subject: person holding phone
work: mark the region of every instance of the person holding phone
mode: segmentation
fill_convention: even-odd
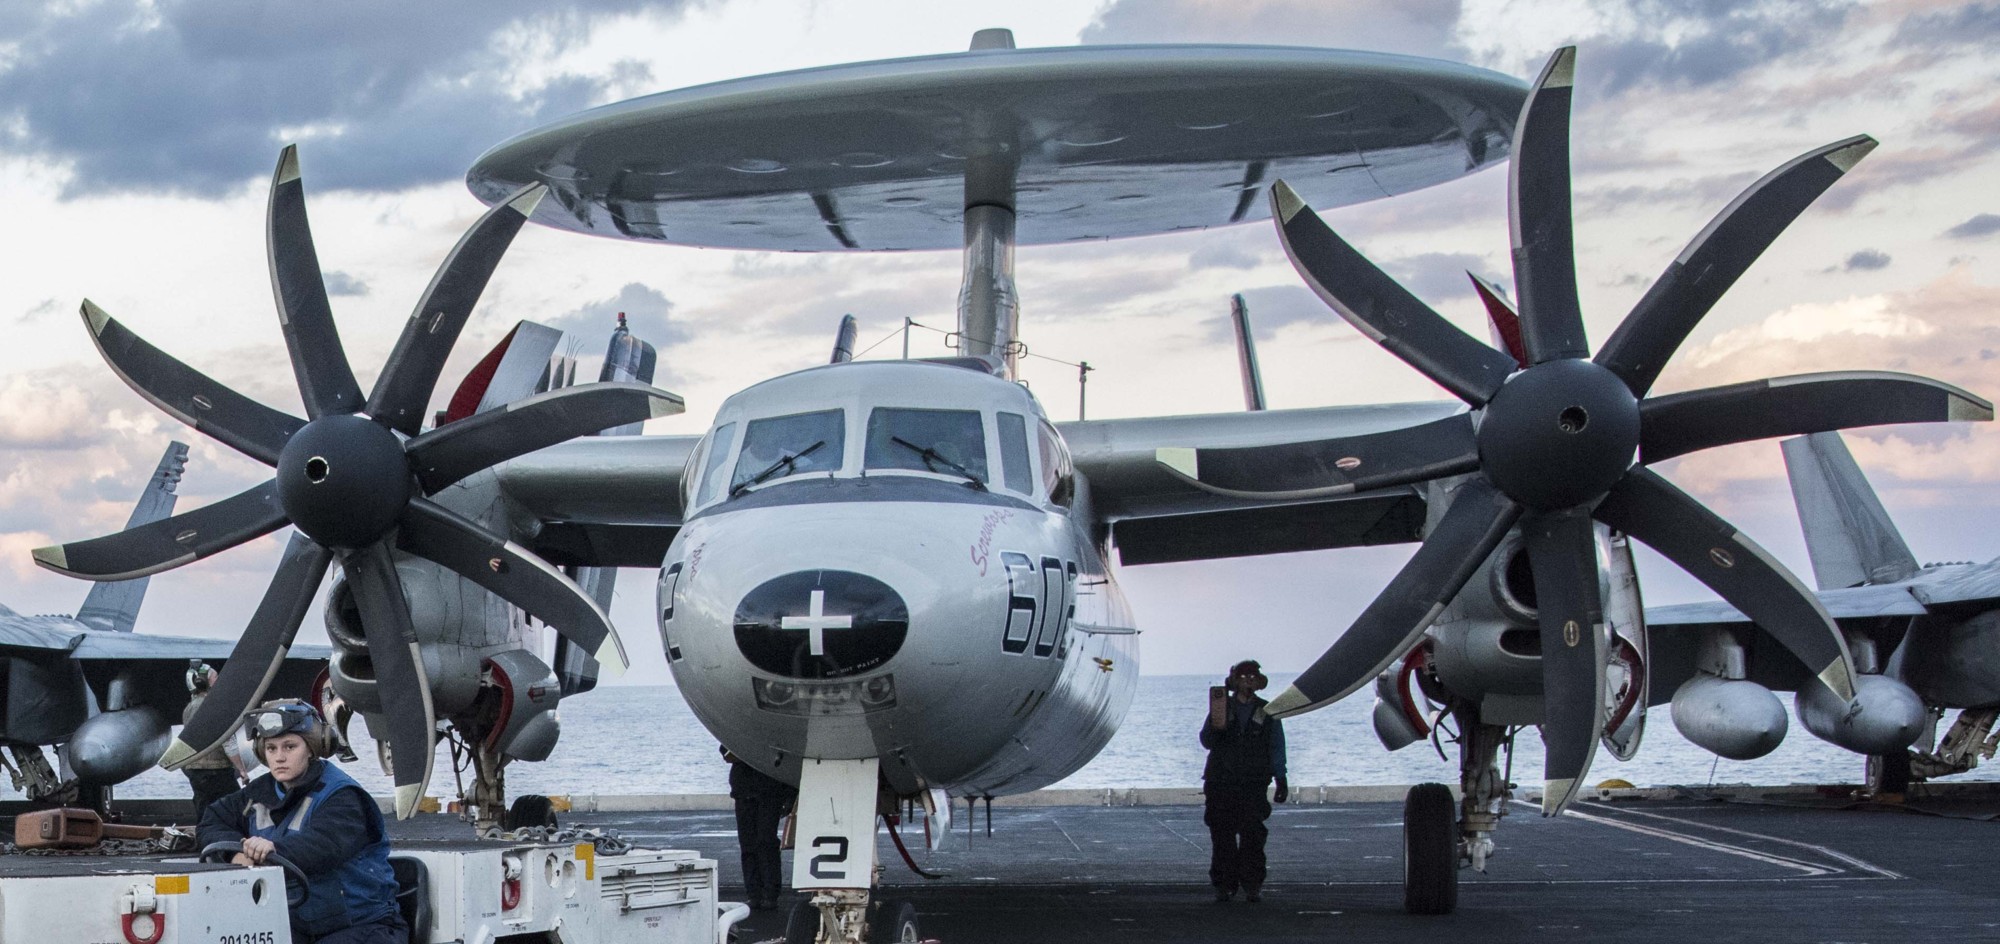
[[[1261,889],[1267,874],[1265,847],[1272,802],[1284,803],[1288,796],[1285,741],[1281,722],[1265,714],[1266,701],[1254,693],[1269,685],[1257,660],[1244,660],[1231,668],[1224,686],[1211,690],[1210,710],[1198,737],[1208,754],[1204,772],[1204,821],[1210,830],[1212,847],[1210,878],[1218,902],[1228,902],[1240,888],[1249,902],[1261,902]],[[1275,793],[1267,800],[1266,791],[1275,780]]]

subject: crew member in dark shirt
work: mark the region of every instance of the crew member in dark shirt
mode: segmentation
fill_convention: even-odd
[[[215,842],[240,842],[243,851],[232,860],[240,865],[263,865],[274,854],[296,865],[308,878],[309,896],[290,916],[293,940],[299,944],[405,944],[410,933],[395,903],[397,884],[388,861],[389,845],[380,808],[357,782],[323,757],[332,752],[332,734],[315,710],[300,701],[271,702],[249,713],[246,723],[256,738],[257,754],[270,770],[242,789],[216,800],[203,811],[196,839],[202,849]]]
[[[1210,877],[1218,902],[1228,902],[1239,888],[1249,902],[1261,901],[1261,888],[1267,875],[1265,845],[1268,832],[1265,822],[1272,810],[1265,793],[1275,778],[1276,790],[1271,799],[1283,804],[1288,796],[1285,741],[1281,722],[1265,714],[1266,701],[1253,693],[1269,685],[1256,660],[1246,660],[1233,666],[1226,682],[1227,695],[1219,711],[1213,710],[1200,731],[1200,744],[1210,752],[1204,769],[1204,821],[1210,830],[1212,846]]]
[[[731,765],[729,780],[731,796],[735,806],[743,879],[750,906],[760,911],[775,908],[781,892],[780,820],[792,809],[797,797],[797,788],[765,774],[738,758],[725,747],[720,747],[722,755]]]

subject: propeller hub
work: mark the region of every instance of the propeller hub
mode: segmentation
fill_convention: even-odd
[[[278,501],[294,525],[322,546],[345,549],[362,548],[379,539],[394,526],[413,494],[412,478],[401,440],[386,428],[362,415],[329,415],[310,422],[293,435],[280,454],[275,476]]]
[[[1494,484],[1510,497],[1530,508],[1547,511],[1573,507],[1594,501],[1610,489],[1632,464],[1640,437],[1639,402],[1615,374],[1585,359],[1559,359],[1531,367],[1513,376],[1488,403],[1478,429],[1478,447],[1483,468]]]

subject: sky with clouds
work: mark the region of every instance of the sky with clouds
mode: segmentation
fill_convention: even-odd
[[[1010,26],[1020,47],[1139,42],[1275,43],[1359,48],[1454,59],[1530,79],[1557,45],[1580,46],[1573,143],[1581,293],[1592,339],[1602,342],[1665,264],[1741,189],[1796,154],[1862,132],[1883,145],[1800,219],[1715,309],[1662,375],[1661,392],[1818,369],[1904,369],[2000,396],[2000,105],[2000,3],[1632,0],[1024,0],[943,4],[910,0],[498,0],[477,4],[273,4],[256,0],[66,0],[0,6],[0,198],[10,210],[0,297],[0,601],[24,612],[72,612],[85,588],[30,566],[29,547],[116,530],[169,437],[193,444],[182,507],[223,498],[268,476],[266,469],[179,426],[130,393],[98,360],[75,313],[86,296],[182,360],[277,408],[299,410],[269,292],[263,243],[264,195],[279,147],[299,143],[317,245],[349,356],[368,385],[439,260],[483,209],[462,184],[471,160],[501,139],[581,108],[670,88],[784,69],[963,49],[976,28]],[[1024,337],[1038,354],[1093,363],[1088,399],[1093,418],[1237,410],[1242,401],[1225,318],[1232,292],[1249,299],[1273,407],[1444,398],[1444,393],[1369,343],[1302,288],[1267,223],[1110,243],[1022,248],[1017,257]],[[686,397],[688,414],[651,423],[653,433],[698,433],[726,395],[758,379],[821,361],[842,313],[857,315],[863,347],[886,338],[907,317],[948,329],[961,273],[957,253],[781,255],[627,244],[532,227],[515,240],[446,372],[455,378],[518,319],[533,318],[580,334],[587,377],[617,310],[660,348],[660,382]],[[1209,672],[1249,655],[1278,670],[1302,669],[1352,618],[1409,553],[1393,548],[1126,569],[1123,579],[1146,631],[1147,672]],[[1414,194],[1327,213],[1330,224],[1467,331],[1486,335],[1467,269],[1510,287],[1504,168]],[[2000,434],[1989,428],[1895,428],[1850,439],[1923,560],[1990,558],[2000,519]],[[229,637],[248,619],[280,548],[277,536],[156,578],[142,630]],[[1661,469],[1808,574],[1773,443],[1690,455]],[[628,572],[613,613],[639,660],[634,682],[668,680],[650,640],[651,575]],[[1030,360],[1023,373],[1055,419],[1075,417],[1078,390],[1070,367]],[[1704,591],[1655,557],[1641,561],[1651,601],[1697,600]],[[942,353],[941,335],[916,332],[913,353]]]

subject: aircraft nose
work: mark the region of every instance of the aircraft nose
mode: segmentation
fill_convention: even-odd
[[[851,677],[879,669],[901,649],[908,631],[909,611],[904,599],[883,581],[864,574],[837,570],[808,570],[785,574],[761,583],[742,598],[734,615],[734,637],[740,652],[757,668],[780,677],[802,679],[834,679]]]

